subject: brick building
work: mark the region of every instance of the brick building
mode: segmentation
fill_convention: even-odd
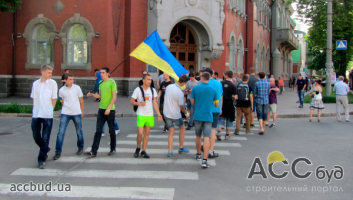
[[[285,22],[291,15],[291,10],[284,6],[281,0],[270,1],[262,0],[106,0],[79,0],[75,1],[67,0],[23,0],[21,7],[15,14],[9,13],[0,13],[2,30],[0,34],[1,45],[0,50],[0,96],[4,97],[12,95],[23,96],[28,96],[31,90],[31,83],[40,76],[39,68],[42,64],[49,64],[54,67],[53,78],[59,82],[65,68],[75,75],[76,84],[80,85],[85,93],[92,90],[95,82],[93,69],[107,66],[112,69],[134,50],[146,37],[156,29],[166,45],[183,66],[191,71],[198,71],[204,67],[210,67],[221,74],[226,70],[230,69],[235,72],[248,73],[251,67],[256,67],[257,71],[265,71],[268,76],[275,67],[271,67],[272,52],[276,49],[289,57],[291,49],[298,49],[292,43],[296,38],[291,37],[293,28]],[[128,96],[137,85],[137,81],[141,79],[141,71],[147,69],[153,78],[157,78],[159,72],[154,66],[149,66],[130,56],[112,75],[118,86],[119,95]],[[271,34],[279,32],[273,30],[273,10],[283,6],[282,14],[278,17],[283,20],[284,32],[288,34],[276,45],[271,45]],[[284,77],[289,77],[280,70],[280,74]]]

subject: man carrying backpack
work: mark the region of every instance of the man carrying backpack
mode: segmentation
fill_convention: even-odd
[[[143,83],[142,87],[137,87],[134,91],[131,98],[130,104],[138,107],[136,112],[137,116],[137,126],[138,130],[137,139],[137,147],[133,157],[137,158],[140,154],[140,156],[146,158],[150,158],[150,156],[146,153],[146,149],[149,137],[150,130],[154,125],[153,106],[158,115],[158,120],[162,122],[162,116],[159,110],[158,105],[156,100],[157,94],[154,88],[151,88],[151,84],[152,80],[151,76],[148,74],[143,74]],[[140,148],[142,139],[143,141],[142,152],[140,153]]]
[[[237,101],[236,105],[237,109],[236,124],[236,128],[234,133],[235,135],[239,135],[240,129],[240,124],[241,118],[243,114],[244,113],[246,120],[246,134],[253,134],[250,130],[250,113],[253,109],[253,100],[252,91],[251,87],[248,86],[249,76],[247,75],[243,75],[242,82],[242,83],[238,85],[237,90],[237,96],[236,94]]]

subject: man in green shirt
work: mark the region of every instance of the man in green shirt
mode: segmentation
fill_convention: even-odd
[[[96,157],[100,142],[102,134],[103,125],[104,125],[106,121],[109,127],[110,141],[110,149],[109,156],[115,154],[116,150],[116,137],[114,128],[115,110],[115,106],[114,104],[117,98],[117,86],[114,80],[109,78],[109,73],[110,71],[108,67],[104,67],[100,70],[101,76],[103,80],[99,83],[99,94],[94,94],[88,93],[86,97],[93,97],[101,100],[100,101],[99,109],[97,117],[96,130],[91,150],[90,152],[86,152],[84,154],[92,157]]]

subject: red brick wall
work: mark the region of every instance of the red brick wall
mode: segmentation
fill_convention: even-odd
[[[236,37],[236,44],[238,44],[238,40],[241,32],[243,39],[243,44],[245,49],[246,47],[246,23],[247,23],[231,11],[230,13],[229,10],[229,1],[226,1],[225,5],[224,6],[225,18],[222,31],[223,45],[225,49],[223,51],[221,57],[217,60],[213,60],[211,63],[211,68],[218,72],[220,79],[223,75],[223,71],[229,70],[229,66],[226,66],[226,63],[229,63],[229,56],[230,48],[227,43],[228,43],[230,39],[230,35],[233,29]],[[245,55],[244,53],[243,64],[243,68],[245,71]],[[235,61],[235,66],[237,66],[237,55]],[[236,28],[236,24],[238,20],[238,29]]]
[[[13,14],[11,13],[1,13],[0,11],[0,33],[1,31],[0,38],[1,45],[0,48],[0,75],[11,75],[12,73],[12,55],[13,47],[12,42],[13,22]]]
[[[24,33],[25,28],[29,21],[41,14],[52,21],[59,32],[65,21],[74,16],[74,13],[80,13],[80,15],[90,21],[95,32],[100,32],[100,38],[92,38],[92,71],[78,70],[71,70],[70,72],[81,77],[94,76],[94,68],[100,68],[107,65],[111,70],[117,66],[124,58],[146,38],[147,34],[147,0],[132,1],[128,0],[117,0],[89,1],[79,0],[75,1],[69,0],[60,0],[66,7],[58,14],[52,7],[58,1],[50,0],[45,1],[41,0],[24,0],[22,6],[17,15],[17,33]],[[2,44],[0,48],[1,52],[0,70],[0,74],[11,74],[11,59],[12,51],[8,51],[12,48],[11,33],[12,35],[12,14],[6,14],[0,13],[1,20],[0,25],[3,29],[0,37]],[[133,58],[130,58],[111,75],[114,77],[139,77],[142,69],[145,69],[145,64]],[[27,48],[24,38],[21,38],[17,40],[16,53],[17,51],[16,64],[17,75],[39,75],[39,70],[25,70]],[[54,40],[55,50],[55,68],[53,74],[55,76],[60,76],[64,73],[61,69],[62,57],[62,50],[61,39]]]

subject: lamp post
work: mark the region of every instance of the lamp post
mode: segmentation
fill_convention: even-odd
[[[332,64],[332,0],[327,0],[327,10],[328,8],[327,15],[327,46],[326,65],[326,70],[327,74],[326,79],[326,96],[330,96],[331,94],[331,82]]]

